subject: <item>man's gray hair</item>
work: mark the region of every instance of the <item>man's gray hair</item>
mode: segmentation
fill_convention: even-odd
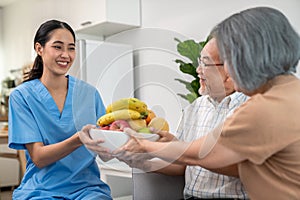
[[[296,67],[300,57],[300,38],[298,33],[293,28],[286,17],[279,11],[272,8],[262,7],[258,7],[245,10],[239,13],[233,15],[223,21],[214,28],[211,33],[217,40],[219,50],[221,59],[225,61],[230,75],[240,88],[250,92],[255,90],[264,84],[269,80],[280,74],[288,74],[296,71]]]

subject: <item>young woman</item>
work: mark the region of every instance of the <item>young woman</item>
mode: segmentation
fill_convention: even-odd
[[[95,199],[111,199],[109,186],[101,181],[98,167],[95,161],[95,156],[83,146],[79,136],[82,127],[86,124],[95,124],[97,119],[105,113],[105,108],[99,94],[95,88],[71,76],[66,75],[74,60],[75,56],[75,35],[73,30],[68,24],[55,20],[51,20],[42,24],[37,31],[34,40],[34,48],[37,54],[32,70],[25,75],[25,81],[12,92],[9,99],[9,147],[16,149],[25,149],[27,160],[26,172],[19,187],[13,192],[13,199],[84,199],[88,200]]]

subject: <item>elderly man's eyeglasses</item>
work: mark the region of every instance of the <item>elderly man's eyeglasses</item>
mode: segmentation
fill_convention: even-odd
[[[222,66],[225,64],[223,63],[204,63],[202,59],[199,58],[198,61],[199,66],[202,67],[218,66]]]

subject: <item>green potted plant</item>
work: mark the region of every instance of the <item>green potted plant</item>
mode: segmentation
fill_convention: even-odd
[[[183,41],[178,40],[180,39],[175,38],[175,42],[176,40],[178,42],[177,46],[177,50],[180,55],[187,58],[189,62],[186,62],[180,59],[176,59],[175,62],[180,65],[179,66],[180,71],[186,74],[187,74],[191,75],[194,79],[190,82],[178,78],[174,79],[185,85],[186,89],[190,92],[187,94],[182,94],[178,93],[178,95],[191,103],[197,98],[201,95],[198,92],[198,91],[200,87],[199,78],[197,73],[196,70],[198,66],[198,59],[200,55],[200,52],[204,46],[208,41],[208,39],[206,39],[206,41],[197,42],[191,39]]]

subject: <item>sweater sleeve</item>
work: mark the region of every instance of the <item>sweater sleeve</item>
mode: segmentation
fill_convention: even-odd
[[[272,155],[285,147],[296,140],[292,135],[284,134],[286,126],[281,124],[285,124],[286,116],[282,116],[280,109],[275,109],[277,105],[276,99],[271,101],[261,95],[256,95],[243,105],[236,110],[231,117],[226,120],[222,129],[222,133],[220,137],[219,142],[225,146],[239,153],[255,164],[261,164]]]

